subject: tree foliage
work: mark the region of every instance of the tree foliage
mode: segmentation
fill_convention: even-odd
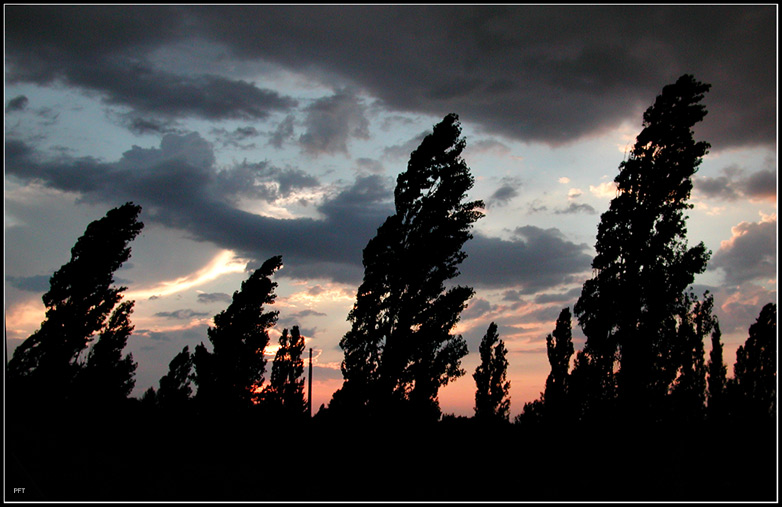
[[[189,346],[185,346],[170,362],[167,374],[160,378],[159,387],[156,396],[157,404],[162,407],[167,409],[178,410],[182,409],[190,400],[192,396],[192,390],[191,383],[193,379],[193,356],[189,350]]]
[[[470,237],[471,225],[482,216],[482,201],[463,202],[474,180],[461,155],[466,143],[456,114],[450,114],[440,122],[411,155],[407,170],[398,176],[395,192],[395,212],[382,225],[363,251],[364,278],[357,294],[356,302],[348,317],[352,327],[339,343],[345,354],[342,364],[344,384],[333,400],[333,406],[372,413],[409,411],[439,417],[438,389],[464,373],[459,362],[468,351],[462,336],[450,334],[467,302],[473,294],[473,288],[459,286],[445,289],[445,282],[459,275],[458,266],[466,256],[461,247]]]
[[[304,396],[304,362],[302,357],[305,347],[305,341],[299,330],[299,326],[293,326],[289,336],[287,327],[283,331],[279,341],[280,346],[275,355],[273,362],[269,386],[265,388],[262,396],[263,402],[269,405],[272,409],[289,415],[300,416],[304,414],[307,408]]]
[[[618,386],[620,399],[631,409],[646,410],[658,404],[667,393],[678,368],[671,355],[677,339],[677,317],[684,290],[693,282],[695,275],[704,271],[709,255],[703,243],[688,249],[686,241],[685,211],[693,207],[688,202],[692,188],[692,179],[709,147],[708,143],[694,141],[692,127],[706,116],[706,109],[700,102],[711,86],[699,82],[689,75],[684,75],[671,85],[665,86],[653,105],[644,114],[643,128],[627,160],[622,162],[616,180],[617,194],[602,217],[598,229],[595,257],[592,264],[594,277],[586,281],[574,310],[587,339],[585,350],[598,369],[606,390]],[[619,366],[618,378],[613,378],[615,360]]]
[[[545,411],[550,415],[556,418],[561,418],[564,414],[567,401],[569,371],[571,358],[574,352],[572,340],[571,319],[571,313],[569,308],[564,308],[560,313],[557,319],[554,332],[546,337],[548,359],[551,366],[551,371],[546,381],[544,397]]]
[[[199,402],[208,406],[215,405],[240,409],[250,407],[257,399],[264,377],[266,362],[264,351],[269,342],[268,330],[277,322],[278,311],[264,311],[264,305],[272,305],[276,298],[274,290],[278,284],[270,278],[282,265],[281,255],[269,259],[241,284],[241,289],[234,292],[231,303],[228,308],[214,317],[214,326],[209,327],[208,336],[213,348],[212,352],[208,351],[203,343],[196,346],[193,359],[195,367],[195,381],[198,387],[197,396]]]
[[[713,333],[718,323],[716,318],[713,314],[713,296],[706,292],[703,301],[699,301],[695,295],[691,293],[685,293],[682,303],[678,332],[677,349],[674,355],[678,369],[676,378],[671,387],[671,398],[673,409],[678,417],[687,418],[695,420],[702,418],[706,400],[706,381],[707,370],[705,362],[704,345],[704,340]]]
[[[734,377],[731,383],[732,397],[737,410],[744,412],[746,416],[759,417],[772,417],[776,416],[777,342],[776,305],[768,302],[762,309],[756,321],[749,327],[749,336],[744,344],[738,348],[734,368]]]
[[[707,386],[707,407],[710,417],[719,418],[724,415],[725,405],[725,399],[727,380],[727,368],[723,358],[723,345],[721,341],[721,334],[719,322],[715,322],[714,329],[711,336],[711,349],[707,369],[708,373]]]
[[[506,380],[508,362],[506,358],[507,350],[499,337],[496,324],[492,322],[482,340],[479,349],[481,360],[473,375],[476,384],[475,405],[475,419],[508,421],[509,417],[510,403],[509,391],[511,382]]]
[[[124,301],[119,304],[111,315],[95,343],[90,349],[85,363],[81,367],[77,376],[78,396],[92,402],[111,403],[116,403],[127,398],[135,385],[134,377],[137,365],[130,353],[123,357],[122,352],[134,328],[130,323],[129,318],[134,305],[134,301]]]
[[[50,402],[72,398],[80,376],[86,373],[96,382],[106,383],[96,388],[109,397],[126,396],[132,388],[135,364],[129,355],[122,359],[121,352],[132,330],[128,320],[134,302],[120,303],[126,287],[114,286],[113,274],[130,256],[131,250],[128,244],[142,231],[143,223],[137,220],[142,208],[130,202],[107,212],[106,216],[90,223],[71,251],[71,260],[54,273],[50,279],[50,289],[42,297],[47,312],[40,328],[17,348],[7,367],[9,385],[16,393],[25,392],[24,396],[44,397]],[[88,356],[86,366],[79,358],[98,332],[101,336]]]

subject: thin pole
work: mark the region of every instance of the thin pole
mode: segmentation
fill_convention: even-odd
[[[312,363],[312,347],[309,350],[309,365],[308,388],[308,401],[309,417],[312,418],[312,374],[313,370]]]

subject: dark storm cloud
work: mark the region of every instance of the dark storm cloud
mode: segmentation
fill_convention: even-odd
[[[580,213],[591,214],[595,214],[598,212],[591,205],[584,203],[570,203],[566,208],[558,209],[553,212],[556,214],[575,214]]]
[[[567,303],[575,301],[580,297],[582,289],[579,287],[570,290],[564,293],[546,293],[540,294],[535,297],[534,302],[539,304],[560,303]]]
[[[115,206],[132,200],[143,207],[143,220],[186,231],[192,238],[235,250],[241,256],[262,261],[274,255],[283,255],[285,267],[281,274],[288,277],[306,279],[320,278],[355,284],[360,282],[362,275],[362,251],[384,220],[393,213],[393,180],[376,174],[361,176],[316,207],[323,219],[278,219],[251,213],[234,207],[235,199],[261,177],[276,185],[280,193],[312,183],[305,173],[276,169],[266,163],[240,165],[232,169],[240,172],[230,177],[215,170],[212,146],[196,133],[181,136],[170,134],[163,137],[160,148],[133,147],[116,163],[106,163],[90,158],[61,158],[54,160],[38,157],[32,147],[20,141],[9,141],[6,146],[6,175],[24,180],[36,180],[56,189],[78,192],[81,200]],[[570,282],[573,276],[589,269],[588,246],[571,243],[557,230],[528,226],[517,228],[511,241],[478,234],[463,247],[468,254],[458,282],[485,287],[521,287],[522,293],[529,294]]]
[[[175,133],[179,131],[174,121],[149,117],[146,118],[134,115],[121,115],[117,117],[119,125],[123,126],[136,135],[158,134],[156,135],[171,133]]]
[[[506,178],[504,178],[503,183],[486,201],[488,207],[490,208],[498,206],[503,206],[511,200],[519,195],[518,189],[520,186],[520,182]]]
[[[290,168],[283,169],[274,166],[267,162],[249,163],[245,161],[229,169],[222,170],[217,173],[216,180],[220,193],[225,195],[244,196],[264,199],[268,202],[272,202],[281,197],[288,197],[293,191],[308,188],[314,188],[320,185],[318,179],[298,169]]]
[[[8,284],[20,290],[42,293],[47,291],[50,287],[50,275],[35,275],[26,277],[6,276],[5,279]]]
[[[190,319],[196,317],[205,317],[209,315],[208,313],[200,312],[196,312],[192,310],[188,309],[181,309],[176,311],[168,312],[159,312],[154,314],[154,316],[159,317],[181,320],[185,320]]]
[[[163,137],[160,148],[131,148],[117,163],[105,163],[89,158],[48,160],[37,157],[31,147],[20,141],[8,141],[6,148],[6,174],[25,180],[37,180],[57,189],[78,192],[84,201],[117,205],[130,200],[143,206],[144,219],[186,231],[196,238],[238,251],[243,256],[263,260],[273,255],[283,254],[286,276],[311,278],[318,277],[353,283],[361,280],[361,251],[392,210],[390,182],[376,175],[361,177],[317,208],[325,219],[277,219],[258,215],[234,208],[236,196],[249,191],[241,182],[253,184],[261,177],[272,183],[280,194],[314,183],[306,174],[293,170],[279,170],[267,164],[241,164],[233,169],[236,173],[215,172],[212,147],[195,132],[185,136],[169,135]],[[260,186],[256,184],[253,191],[261,194]]]
[[[558,229],[543,229],[533,226],[525,226],[517,228],[513,239],[509,241],[498,238],[487,237],[479,233],[474,233],[474,238],[465,244],[464,250],[468,255],[461,268],[462,274],[458,282],[478,287],[495,288],[499,287],[520,286],[520,294],[531,294],[574,281],[574,276],[589,270],[592,258],[588,253],[589,247],[585,244],[576,244],[568,241]]]
[[[305,109],[306,115],[304,121],[306,132],[300,136],[299,141],[304,151],[313,154],[321,154],[348,153],[347,142],[352,138],[369,139],[369,123],[365,115],[365,106],[356,95],[346,90],[341,90],[331,96],[318,99]]]
[[[9,82],[29,82],[45,85],[61,82],[92,92],[98,92],[106,103],[127,106],[141,113],[166,117],[193,116],[212,120],[225,119],[264,119],[273,111],[284,111],[296,105],[296,101],[270,90],[260,89],[252,83],[209,74],[183,75],[156,68],[147,61],[147,55],[164,44],[175,42],[186,35],[186,17],[181,9],[162,6],[131,7],[113,6],[31,6],[8,6],[5,21],[7,77]]]
[[[197,302],[206,304],[218,302],[225,303],[231,303],[232,299],[231,295],[224,293],[199,293],[197,297]]]
[[[21,111],[25,109],[29,103],[29,99],[23,95],[15,97],[9,101],[5,109],[6,113]]]
[[[229,46],[236,58],[262,58],[299,71],[318,72],[326,83],[339,77],[358,85],[394,109],[439,115],[452,110],[493,132],[514,138],[555,144],[575,140],[628,120],[640,124],[640,114],[664,87],[686,72],[713,86],[705,101],[710,112],[698,131],[716,150],[744,144],[773,143],[776,137],[776,6],[715,5],[483,6],[322,6],[195,6],[187,9],[204,36]]]
[[[695,189],[707,197],[728,201],[735,201],[743,198],[758,199],[776,201],[777,193],[776,194],[777,178],[776,171],[772,169],[764,169],[748,174],[743,170],[734,166],[723,169],[722,175],[715,177],[696,176],[694,180]]]

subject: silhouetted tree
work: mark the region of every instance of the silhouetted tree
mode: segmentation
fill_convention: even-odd
[[[568,403],[575,418],[583,421],[594,418],[596,416],[604,417],[612,410],[615,400],[614,395],[615,389],[613,385],[608,382],[615,380],[613,375],[607,375],[604,366],[598,364],[598,356],[591,354],[586,350],[580,350],[576,355],[573,368],[568,378]]]
[[[475,418],[489,421],[493,420],[508,421],[509,416],[510,402],[509,394],[510,382],[506,380],[508,362],[506,358],[507,351],[502,340],[499,339],[496,323],[492,322],[482,340],[479,349],[481,361],[473,375],[476,384],[475,403]]]
[[[154,410],[157,406],[157,393],[154,387],[150,386],[142,395],[140,402],[140,406],[145,410]]]
[[[276,256],[269,259],[246,280],[241,285],[241,290],[234,292],[231,304],[214,318],[214,326],[208,329],[208,336],[214,350],[210,353],[202,343],[196,346],[193,358],[196,374],[194,380],[198,387],[196,398],[202,405],[241,409],[250,407],[256,401],[264,376],[266,361],[264,351],[269,342],[268,329],[275,325],[278,315],[277,311],[264,312],[264,305],[273,304],[277,296],[273,293],[278,283],[271,281],[272,274],[282,266],[282,257]]]
[[[551,366],[551,372],[547,378],[544,396],[544,405],[546,414],[559,420],[565,415],[568,384],[568,373],[570,366],[570,360],[574,352],[574,348],[572,343],[571,314],[569,308],[563,308],[558,317],[553,334],[549,334],[546,339],[548,360]]]
[[[128,354],[123,357],[122,352],[134,328],[130,323],[129,318],[134,305],[134,301],[124,301],[117,306],[97,339],[90,349],[86,361],[82,366],[77,376],[78,391],[77,396],[82,397],[92,405],[104,406],[108,403],[118,403],[126,399],[135,385],[134,377],[137,364],[133,359],[132,354]]]
[[[702,302],[692,293],[685,293],[681,307],[681,313],[678,331],[677,350],[677,355],[679,367],[676,378],[672,385],[671,392],[672,407],[677,417],[695,420],[703,418],[706,398],[706,371],[703,342],[712,333],[718,321],[713,314],[713,297],[707,291]]]
[[[264,402],[272,408],[289,415],[303,415],[307,409],[304,394],[304,380],[303,376],[304,364],[302,357],[305,346],[305,340],[301,335],[298,326],[293,326],[289,337],[288,330],[284,329],[279,341],[280,346],[273,360],[270,383],[264,390],[262,397]]]
[[[675,377],[678,366],[671,356],[677,336],[677,311],[685,288],[691,284],[696,274],[703,272],[710,254],[702,243],[692,248],[687,248],[684,212],[692,207],[688,202],[692,187],[692,177],[709,147],[708,142],[694,142],[692,127],[706,115],[706,108],[699,103],[711,85],[698,82],[690,75],[684,75],[674,84],[665,86],[653,105],[644,114],[643,128],[628,159],[620,164],[620,172],[616,178],[617,194],[599,224],[596,247],[597,254],[592,264],[594,277],[586,281],[574,311],[587,338],[585,351],[599,370],[604,390],[616,384],[625,409],[645,412],[662,401]],[[616,383],[612,380],[615,359],[619,360],[620,369]]]
[[[711,349],[710,356],[707,368],[708,372],[707,410],[710,417],[719,418],[724,415],[725,407],[725,394],[727,379],[727,368],[723,358],[723,345],[721,341],[721,334],[719,323],[715,322],[714,329],[711,336]]]
[[[463,202],[474,180],[461,155],[465,144],[457,116],[451,113],[440,122],[411,155],[407,170],[398,176],[395,192],[395,214],[389,217],[363,251],[364,277],[348,319],[353,325],[339,343],[345,354],[342,366],[344,384],[331,401],[334,408],[373,412],[397,413],[408,411],[439,418],[438,390],[441,386],[464,374],[459,361],[468,352],[463,337],[450,333],[474,290],[460,285],[445,290],[445,282],[459,274],[457,267],[466,256],[461,247],[470,237],[471,225],[481,217],[482,201]]]
[[[734,366],[734,378],[730,381],[731,397],[735,410],[743,416],[752,417],[774,417],[776,413],[776,344],[777,336],[776,313],[776,304],[770,303],[763,307],[755,323],[749,327],[749,336],[744,345],[738,348],[736,362]]]
[[[118,307],[125,287],[113,286],[113,274],[130,256],[131,249],[128,245],[142,230],[144,224],[136,220],[142,208],[129,202],[107,212],[106,216],[89,224],[84,235],[79,238],[71,251],[71,260],[54,273],[50,280],[50,289],[42,298],[46,308],[46,317],[40,328],[17,348],[7,366],[8,389],[27,400],[43,398],[49,404],[72,397],[76,378],[82,368],[79,358],[97,332],[102,334],[101,345],[91,355],[91,371],[100,377],[112,377],[107,389],[115,394],[132,388],[132,377],[135,364],[130,357],[122,359],[119,353],[132,329],[127,322],[133,302],[126,302]],[[116,359],[116,374],[107,372]],[[113,318],[106,320],[115,308]]]
[[[193,356],[189,351],[189,346],[185,346],[182,351],[175,356],[169,364],[169,368],[167,374],[161,377],[156,397],[158,405],[166,409],[181,410],[190,400],[192,396],[192,391],[191,382],[193,378]]]

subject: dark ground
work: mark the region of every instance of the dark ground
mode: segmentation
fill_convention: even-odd
[[[135,413],[131,415],[76,417],[69,413],[49,414],[26,420],[6,421],[5,501],[587,501],[774,501],[778,498],[776,424],[755,424],[687,427],[679,426],[638,428],[632,431],[578,427],[547,428],[512,425],[487,427],[462,418],[425,426],[350,424],[314,420],[297,424],[229,417],[210,422],[195,415],[164,417],[159,413]]]

